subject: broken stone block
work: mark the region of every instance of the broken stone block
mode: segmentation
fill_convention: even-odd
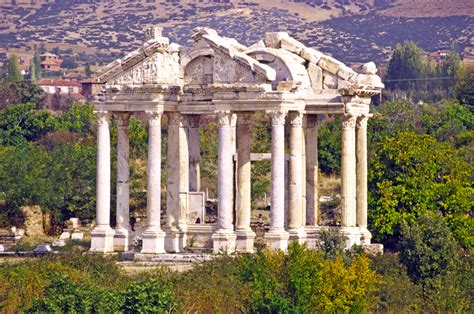
[[[289,38],[289,34],[286,32],[267,32],[265,35],[264,42],[266,46],[266,47],[275,48],[279,48],[281,47],[280,43],[282,38]]]
[[[357,77],[357,82],[358,84],[372,87],[380,88],[384,88],[384,85],[381,80],[379,76],[371,74],[359,74]]]
[[[64,240],[70,239],[71,235],[69,232],[64,232],[60,235],[59,239]]]
[[[323,55],[322,53],[312,48],[305,47],[301,49],[300,56],[301,57],[306,60],[315,64],[316,65],[319,61]]]
[[[288,38],[283,37],[280,42],[281,48],[285,49],[291,52],[295,53],[299,55],[302,49],[305,48],[304,44],[291,37],[286,37]]]
[[[6,245],[2,244],[0,244],[0,252],[6,252],[7,250],[7,249]]]
[[[58,240],[54,240],[52,243],[52,246],[55,247],[62,247],[66,245],[66,244],[65,240],[60,239],[56,239]]]
[[[307,69],[311,84],[311,88],[314,90],[321,90],[323,87],[323,74],[322,69],[315,64],[311,62],[310,62]]]
[[[338,77],[337,76],[325,71],[323,73],[323,88],[326,89],[337,89],[338,79]]]
[[[26,235],[33,237],[44,236],[43,223],[43,216],[41,208],[38,206],[22,206],[21,209],[25,217],[24,227],[25,226]]]
[[[82,240],[84,238],[84,234],[81,232],[74,232],[76,233],[72,233],[71,238],[73,240]]]
[[[69,227],[73,229],[77,229],[81,226],[79,218],[70,218],[68,224]]]
[[[374,76],[377,72],[377,68],[374,62],[367,62],[369,63],[365,63],[362,67],[361,73],[364,74],[374,74]]]
[[[32,251],[35,253],[47,253],[52,252],[52,249],[50,245],[48,244],[44,244],[46,245],[39,245]]]
[[[327,56],[323,56],[319,61],[318,64],[322,69],[334,75],[337,74],[338,70],[344,65],[343,63],[331,57]]]
[[[295,81],[282,81],[278,83],[277,87],[277,91],[294,91],[297,87],[297,85]]]

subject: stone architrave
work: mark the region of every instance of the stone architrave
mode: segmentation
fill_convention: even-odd
[[[341,189],[342,221],[342,227],[356,227],[356,195],[355,184],[356,178],[355,133],[355,129],[357,117],[350,115],[344,115],[342,121],[342,129],[341,174]]]
[[[132,245],[132,234],[129,223],[129,144],[128,123],[129,121],[130,113],[116,113],[117,121],[117,187],[116,222],[114,241],[114,251],[128,251]]]
[[[370,115],[359,116],[357,120],[356,129],[356,141],[357,146],[356,150],[357,172],[357,180],[356,191],[357,195],[356,200],[356,221],[362,235],[362,244],[370,244],[371,234],[367,228],[367,207],[368,209],[367,200],[367,122],[370,116]]]
[[[196,192],[201,190],[200,173],[200,163],[201,159],[200,152],[200,132],[199,128],[200,124],[200,115],[188,115],[189,129],[189,186],[189,191]]]
[[[255,234],[250,227],[251,217],[251,149],[251,140],[252,114],[239,114],[237,120],[236,141],[237,139],[237,180],[236,203],[236,233],[237,237],[236,244],[236,250],[239,252],[252,253],[254,250],[254,244]]]
[[[319,200],[318,177],[319,173],[318,156],[318,119],[317,115],[309,114],[311,115],[307,115],[306,130],[306,203],[306,217],[307,225],[312,226],[318,225],[319,209]]]
[[[231,253],[235,251],[236,239],[236,235],[233,229],[233,208],[232,204],[233,194],[233,163],[232,132],[231,125],[232,113],[229,111],[219,111],[217,114],[219,127],[218,128],[218,228],[213,235],[213,249],[214,253]]]
[[[302,197],[302,159],[303,117],[303,112],[291,112],[289,115],[291,128],[290,129],[289,154],[289,175],[288,194],[289,198],[288,219],[288,230],[290,235],[290,239],[297,241],[302,244],[305,241],[306,235],[303,224]]]
[[[272,145],[271,188],[271,200],[270,223],[270,230],[264,234],[264,238],[269,247],[276,250],[280,249],[286,251],[288,246],[289,233],[285,229],[285,201],[284,197],[285,193],[285,175],[284,126],[287,113],[286,111],[270,111],[272,126]]]
[[[111,178],[110,142],[110,132],[109,127],[110,113],[106,111],[96,111],[97,123],[97,173],[96,196],[96,225],[91,234],[91,252],[109,253],[114,251],[113,242],[115,232],[110,226],[110,214]]]
[[[161,212],[161,119],[162,113],[158,111],[147,111],[148,123],[149,127],[148,146],[147,177],[147,225],[142,235],[143,243],[141,253],[157,254],[161,253],[165,253],[165,247],[164,242],[165,234],[161,229],[161,224],[160,220]]]

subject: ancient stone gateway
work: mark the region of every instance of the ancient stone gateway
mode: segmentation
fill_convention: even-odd
[[[283,32],[267,33],[264,39],[249,47],[243,46],[234,39],[219,36],[215,30],[207,28],[196,28],[191,36],[195,43],[190,47],[182,47],[161,36],[161,28],[155,27],[146,31],[146,41],[141,48],[108,65],[96,79],[106,87],[95,103],[98,124],[97,143],[97,224],[92,233],[91,251],[98,252],[124,251],[130,249],[132,236],[129,225],[128,116],[135,112],[145,112],[148,117],[149,134],[147,180],[147,226],[142,236],[143,244],[142,253],[181,252],[186,245],[186,238],[192,234],[204,235],[215,252],[253,252],[255,234],[250,227],[250,137],[252,129],[252,115],[259,111],[267,113],[272,124],[270,229],[263,238],[271,248],[286,250],[289,239],[303,242],[318,237],[318,181],[317,128],[318,114],[340,115],[342,120],[341,178],[342,182],[342,225],[339,230],[348,237],[348,244],[370,243],[371,235],[367,228],[367,170],[366,127],[369,114],[370,97],[379,93],[383,87],[374,63],[365,64],[359,74],[336,60],[304,45]],[[218,222],[214,225],[193,225],[187,223],[190,195],[199,190],[199,115],[216,115],[218,123]],[[117,223],[114,230],[110,225],[110,183],[111,175],[109,118],[112,113],[118,119],[117,196]],[[168,151],[166,207],[167,224],[162,228],[160,223],[161,201],[161,120],[163,115],[168,115]],[[285,122],[290,124],[288,159],[288,183],[285,187]],[[234,156],[238,162],[234,173]],[[289,197],[285,201],[285,189]]]

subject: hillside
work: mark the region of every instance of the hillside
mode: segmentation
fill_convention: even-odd
[[[474,2],[466,0],[443,1],[439,0],[336,0],[250,1],[208,0],[192,1],[156,0],[0,0],[0,20],[7,22],[0,24],[0,51],[5,58],[7,50],[28,51],[43,43],[48,50],[57,47],[64,50],[69,49],[93,56],[95,61],[106,62],[140,45],[143,39],[143,29],[152,24],[164,26],[164,34],[174,41],[184,45],[189,38],[190,30],[197,26],[209,26],[216,29],[225,36],[233,37],[248,45],[260,39],[266,31],[287,31],[308,45],[313,46],[346,62],[363,62],[369,60],[383,62],[389,57],[392,47],[406,39],[413,40],[426,51],[446,50],[454,43],[466,58],[474,58],[472,31],[474,23]]]

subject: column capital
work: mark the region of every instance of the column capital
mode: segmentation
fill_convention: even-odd
[[[228,125],[230,126],[232,122],[232,113],[231,111],[223,110],[221,111],[216,111],[218,122],[219,125]]]
[[[199,128],[200,124],[200,120],[201,116],[199,115],[187,115],[187,119],[188,123],[191,128]]]
[[[289,113],[290,122],[291,126],[297,126],[301,127],[303,123],[303,119],[304,115],[302,111],[293,111]]]
[[[129,119],[131,115],[131,113],[127,112],[116,112],[115,115],[117,118],[117,126],[120,127],[128,127],[129,123]]]
[[[316,114],[307,114],[306,117],[306,126],[309,127],[314,127],[318,125],[318,115]]]
[[[253,119],[252,119],[254,115],[249,113],[246,113],[242,114],[238,114],[237,117],[238,115],[237,121],[237,125],[252,125],[253,123]]]
[[[276,110],[274,111],[268,111],[267,114],[269,114],[272,120],[272,125],[283,125],[285,124],[285,120],[287,113],[287,111]]]
[[[187,120],[186,116],[183,115],[178,112],[169,112],[171,113],[167,113],[169,119],[168,124],[171,125],[182,127],[186,127],[187,125]]]
[[[94,111],[94,112],[96,115],[97,123],[100,124],[109,124],[110,118],[111,115],[109,111],[100,110],[98,111]]]
[[[147,111],[144,113],[146,113],[149,125],[159,125],[161,121],[162,113],[161,111]]]
[[[356,124],[357,116],[347,114],[342,116],[342,128],[355,128]]]
[[[366,128],[367,126],[368,119],[373,116],[372,114],[368,114],[366,115],[362,115],[358,117],[356,127],[359,128]]]

